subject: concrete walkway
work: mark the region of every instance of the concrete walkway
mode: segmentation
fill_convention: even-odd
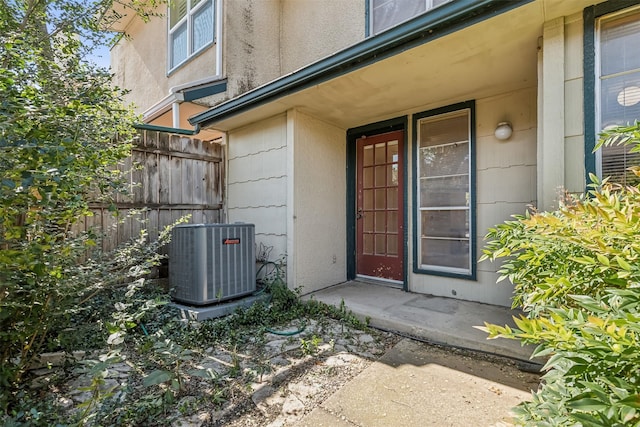
[[[343,301],[346,308],[362,319],[368,318],[372,327],[395,332],[429,342],[491,353],[521,360],[527,363],[533,350],[533,346],[523,347],[518,341],[503,339],[487,340],[487,334],[473,326],[483,326],[485,322],[502,325],[508,324],[513,325],[512,316],[517,313],[505,307],[405,292],[399,289],[380,285],[353,281],[327,288],[303,297],[307,299],[312,298],[330,305],[339,306]]]
[[[537,388],[538,377],[534,374],[521,372],[512,365],[466,356],[460,352],[448,351],[405,338],[355,378],[294,425],[298,427],[353,427],[420,426],[501,427],[512,426],[512,408],[522,401],[530,398],[530,390]]]

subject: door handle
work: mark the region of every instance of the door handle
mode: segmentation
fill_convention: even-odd
[[[358,209],[356,217],[357,221],[358,220],[362,218],[363,218],[364,214],[363,215],[363,211],[360,207],[360,209]]]

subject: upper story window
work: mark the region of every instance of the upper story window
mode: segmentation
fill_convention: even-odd
[[[185,61],[190,57],[214,41],[214,0],[171,0],[169,6],[169,70],[173,69]]]
[[[375,35],[394,26],[442,5],[454,0],[370,0],[370,22],[371,34]]]
[[[640,44],[640,10],[637,10],[604,16],[597,21],[596,64],[596,129],[605,129],[615,126],[626,125],[640,119],[640,56],[637,51]],[[604,147],[598,155],[596,166],[598,174],[603,177],[611,176],[612,181],[627,184],[635,183],[638,179],[627,168],[633,165],[640,165],[640,153],[630,153],[628,145]]]

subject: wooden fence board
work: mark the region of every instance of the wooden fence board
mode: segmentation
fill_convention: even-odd
[[[223,159],[224,151],[219,144],[153,131],[141,131],[129,158],[119,167],[126,172],[133,188],[130,196],[116,195],[116,205],[120,213],[117,219],[106,205],[97,203],[92,206],[93,216],[85,218],[77,225],[76,230],[101,229],[105,235],[102,242],[103,250],[108,251],[138,235],[143,227],[147,227],[150,239],[156,239],[160,230],[186,215],[191,215],[190,223],[217,223],[221,221],[222,195],[224,175]],[[146,210],[138,217],[127,217],[128,209]]]
[[[171,203],[171,177],[172,173],[171,168],[171,162],[169,156],[159,156],[158,190],[159,194],[159,203],[163,204],[167,204]]]
[[[151,154],[146,156],[144,167],[144,174],[146,178],[146,185],[144,197],[144,203],[159,203],[159,192],[160,180],[158,166],[158,154]]]

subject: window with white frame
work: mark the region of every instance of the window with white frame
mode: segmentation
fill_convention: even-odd
[[[209,45],[214,42],[214,14],[215,7],[214,0],[170,0],[169,5],[169,70],[173,69],[184,62],[190,57]]]
[[[418,115],[415,120],[416,140],[415,148],[416,186],[416,268],[418,272],[437,272],[471,277],[474,273],[473,204],[472,142],[473,114],[473,101],[448,108]]]
[[[386,30],[394,26],[449,2],[454,0],[370,0],[369,6],[370,10],[370,22],[371,34],[374,35]]]
[[[640,119],[640,9],[601,17],[597,23],[597,53],[596,68],[597,72],[596,87],[596,111],[597,129],[604,130],[615,126],[631,124]],[[637,183],[638,179],[628,168],[634,165],[640,165],[640,153],[630,153],[630,147],[616,145],[602,148],[598,154],[597,171],[601,177],[611,177],[612,181],[627,184]]]

